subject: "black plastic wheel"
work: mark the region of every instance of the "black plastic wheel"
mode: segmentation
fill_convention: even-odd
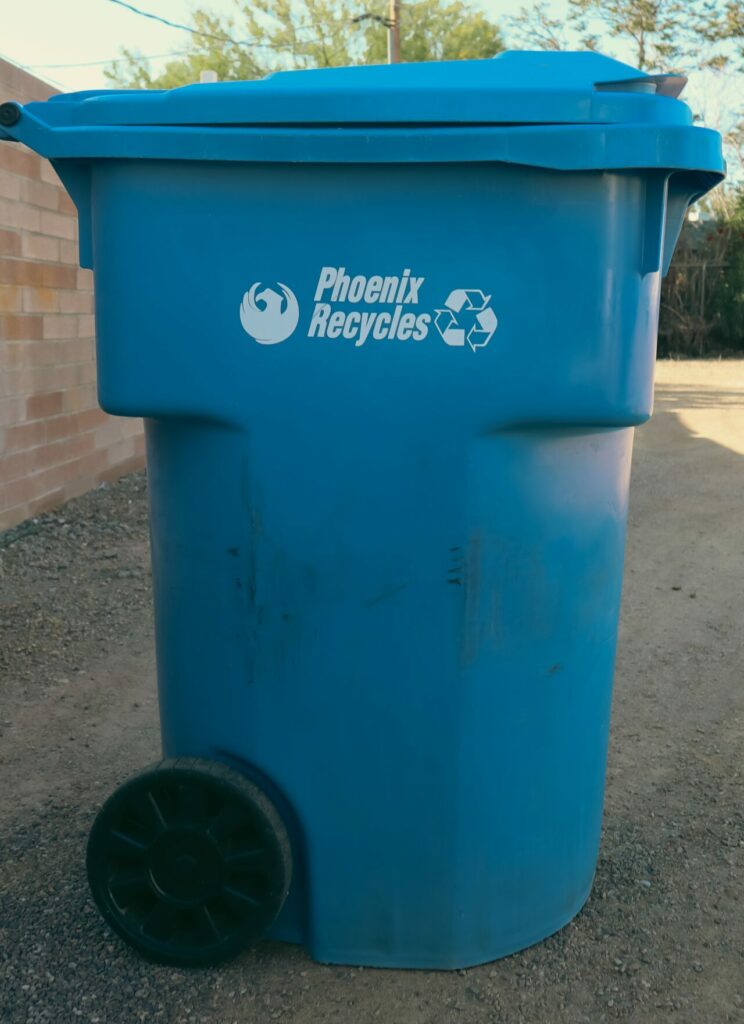
[[[278,812],[263,792],[241,774],[217,762],[186,758],[161,762],[123,784],[105,803],[92,826],[87,849],[87,870],[92,893],[100,912],[113,929],[146,958],[163,963],[185,965],[205,965],[222,961],[258,940],[279,914],[291,882],[291,856],[289,838]]]

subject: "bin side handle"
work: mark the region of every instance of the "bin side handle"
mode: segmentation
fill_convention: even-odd
[[[720,182],[718,173],[702,171],[660,171],[649,175],[646,184],[645,213],[641,274],[661,272],[662,276],[666,276],[689,206]]]
[[[711,172],[699,171],[679,171],[671,174],[668,180],[667,205],[661,259],[661,275],[666,276],[689,206],[704,195],[720,181],[720,176]]]
[[[79,233],[79,263],[82,268],[93,269],[91,207],[91,165],[89,161],[72,159],[54,159],[50,161],[77,209]]]

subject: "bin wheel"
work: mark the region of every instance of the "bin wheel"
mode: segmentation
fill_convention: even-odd
[[[289,889],[291,877],[291,852],[287,832],[275,807],[258,787],[230,767],[206,760],[182,758],[160,762],[126,782],[108,798],[94,821],[87,848],[87,871],[92,894],[103,917],[119,935],[145,957],[160,963],[198,966],[220,962],[258,940],[279,914]]]

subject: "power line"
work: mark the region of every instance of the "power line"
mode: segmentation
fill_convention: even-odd
[[[36,69],[40,68],[57,69],[88,67],[105,65],[114,63],[122,59],[121,53],[119,56],[106,60],[100,60],[84,62],[59,64],[43,64],[29,65],[28,67]],[[146,60],[152,60],[170,57],[178,57],[185,56],[186,52],[173,52],[154,55],[143,56],[137,59]]]
[[[40,77],[33,75],[32,67],[22,63],[6,54],[0,52],[0,58],[17,67],[29,73],[34,77]],[[64,89],[64,84],[55,79],[50,76],[43,76],[45,81],[55,87],[59,87],[60,89]]]
[[[273,49],[282,51],[291,50],[291,43],[283,44],[261,43],[250,40],[239,40],[227,35],[219,35],[203,31],[182,23],[175,22],[156,14],[141,9],[123,0],[106,0],[109,2],[119,6],[137,15],[162,24],[168,27],[188,32],[193,35],[242,47],[265,48]],[[312,25],[303,25],[294,29],[295,34],[299,31],[316,31]],[[353,19],[338,24],[352,24],[357,19]]]
[[[215,34],[203,32],[185,24],[172,21],[159,15],[139,9],[133,5],[122,0],[109,0],[107,1],[126,9],[137,15],[162,24],[168,27],[189,32],[189,33],[218,41],[224,42],[237,43],[237,41],[227,36],[219,36]]]

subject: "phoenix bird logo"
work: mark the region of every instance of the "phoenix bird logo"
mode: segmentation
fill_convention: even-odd
[[[240,318],[243,329],[258,343],[264,345],[271,345],[279,343],[290,337],[296,328],[299,320],[299,307],[294,293],[284,284],[277,282],[279,292],[272,287],[267,287],[260,291],[261,283],[256,281],[244,295],[240,309]]]

